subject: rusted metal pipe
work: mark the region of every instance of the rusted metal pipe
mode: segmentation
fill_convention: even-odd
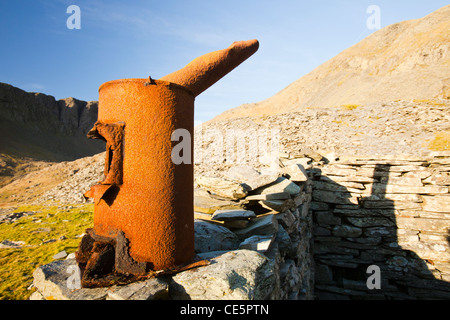
[[[195,59],[182,69],[161,78],[160,80],[172,82],[180,85],[190,90],[196,97],[203,92],[247,59],[257,51],[259,47],[259,42],[255,40],[234,42],[231,46],[225,49],[209,53]]]
[[[106,274],[112,272],[142,276],[152,271],[174,268],[188,264],[194,260],[193,167],[192,151],[190,163],[174,164],[171,155],[174,144],[170,137],[176,129],[186,129],[192,137],[194,129],[194,98],[212,85],[258,50],[258,40],[234,42],[229,48],[207,54],[194,60],[184,68],[158,80],[149,79],[126,79],[107,82],[100,86],[98,120],[88,137],[106,140],[107,153],[105,167],[105,180],[94,186],[84,195],[95,199],[94,226],[81,241],[76,257],[84,273],[82,286],[95,286],[109,281],[98,281],[91,275]],[[114,266],[105,268],[105,262]],[[193,148],[193,138],[191,138],[191,151]]]

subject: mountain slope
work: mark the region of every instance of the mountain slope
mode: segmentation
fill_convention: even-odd
[[[52,162],[69,161],[96,154],[105,150],[104,143],[98,140],[91,140],[86,137],[86,133],[90,130],[97,119],[98,103],[94,101],[87,102],[71,98],[63,99],[57,101],[54,97],[40,93],[29,93],[5,83],[0,83],[0,188],[13,181],[21,178],[32,172],[50,166]]]
[[[8,84],[0,83],[0,154],[16,157],[27,157],[40,160],[49,160],[54,161],[73,160],[98,153],[104,150],[103,144],[98,141],[89,140],[85,135],[97,120],[98,102],[87,102],[71,98],[56,101],[54,97],[40,93],[29,93]]]
[[[450,4],[421,19],[406,21],[391,25],[374,33],[359,43],[349,48],[303,77],[293,83],[272,97],[257,103],[244,105],[227,111],[212,120],[216,121],[222,119],[242,117],[242,116],[265,115],[302,110],[305,106],[314,107],[330,107],[351,104],[358,105],[399,100],[426,99],[450,99]]]

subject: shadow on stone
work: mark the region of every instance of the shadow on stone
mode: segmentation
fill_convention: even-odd
[[[414,213],[418,204],[412,196],[393,192],[390,182],[391,165],[387,163],[374,165],[372,177],[355,176],[353,180],[348,178],[351,173],[350,169],[344,165],[333,172],[336,176],[329,177],[320,170],[315,172],[312,210],[313,208],[315,228],[314,235],[314,257],[316,265],[316,278],[315,291],[316,299],[322,300],[373,299],[450,299],[450,283],[436,278],[440,273],[431,259],[423,260],[414,251],[403,248],[399,240],[400,235],[408,243],[419,244],[421,232],[399,225],[398,219],[415,218],[404,215]],[[368,272],[371,265],[379,268],[378,280],[376,274]],[[379,289],[369,289],[369,282],[378,281]],[[359,190],[368,186],[372,187],[370,195]],[[446,238],[450,242],[450,235]],[[359,197],[354,195],[360,193]]]

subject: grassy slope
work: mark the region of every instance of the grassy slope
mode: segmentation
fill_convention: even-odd
[[[0,241],[7,239],[13,241],[23,241],[27,244],[21,249],[0,249],[0,300],[17,300],[28,299],[33,291],[26,289],[32,284],[33,278],[32,274],[37,267],[53,261],[52,256],[64,250],[69,254],[76,251],[81,238],[77,236],[85,232],[85,229],[93,226],[93,204],[86,204],[82,205],[74,205],[72,209],[68,206],[21,206],[14,212],[35,211],[33,216],[25,216],[12,223],[6,223],[0,224]],[[56,241],[44,244],[42,242],[56,238]],[[65,236],[65,240],[58,240],[61,236]]]

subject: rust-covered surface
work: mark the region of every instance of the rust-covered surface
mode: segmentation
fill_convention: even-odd
[[[105,179],[101,184],[108,185],[121,185],[123,180],[123,166],[124,144],[124,132],[125,124],[124,122],[110,123],[104,123],[97,121],[92,129],[87,133],[88,138],[95,139],[103,139],[106,143]]]
[[[81,284],[83,288],[105,287],[126,284],[131,282],[145,280],[154,277],[173,274],[183,271],[207,265],[209,264],[209,260],[201,260],[196,257],[191,261],[173,267],[155,271],[152,264],[148,262],[137,262],[129,255],[129,242],[122,231],[115,238],[105,237],[96,235],[93,229],[87,229],[79,245],[79,249],[76,253],[76,259],[81,270]]]
[[[193,166],[188,164],[174,165],[171,160],[172,145],[171,136],[174,130],[182,127],[193,133],[194,105],[194,96],[183,87],[167,82],[155,80],[153,85],[145,86],[146,79],[128,79],[108,82],[102,85],[99,92],[99,122],[104,123],[125,122],[123,161],[123,182],[116,191],[102,197],[95,206],[94,223],[94,233],[107,237],[114,237],[122,230],[130,242],[130,253],[137,262],[144,261],[152,263],[156,270],[168,268],[193,259],[194,255],[193,223]],[[100,194],[105,186],[103,181],[100,186],[94,186],[94,190]],[[111,175],[111,170],[104,174]]]
[[[234,42],[229,48],[212,52],[195,59],[182,69],[165,76],[160,79],[178,84],[188,89],[196,96],[200,94],[219,80],[247,59],[257,51],[260,43],[256,40],[251,40],[247,41],[242,41]]]
[[[158,80],[148,79],[126,79],[107,82],[99,88],[99,103],[98,120],[87,137],[106,140],[105,179],[85,193],[85,197],[93,197],[95,202],[94,226],[81,241],[76,258],[83,272],[83,286],[103,285],[109,281],[108,273],[130,274],[138,278],[159,270],[179,270],[204,264],[204,262],[195,262],[193,197],[193,158],[189,163],[173,164],[171,155],[175,142],[171,141],[172,133],[177,129],[186,129],[192,136],[194,129],[194,98],[258,50],[258,41],[234,42],[228,49],[213,52],[196,59],[184,68]],[[104,274],[103,280],[94,279],[96,274]]]

